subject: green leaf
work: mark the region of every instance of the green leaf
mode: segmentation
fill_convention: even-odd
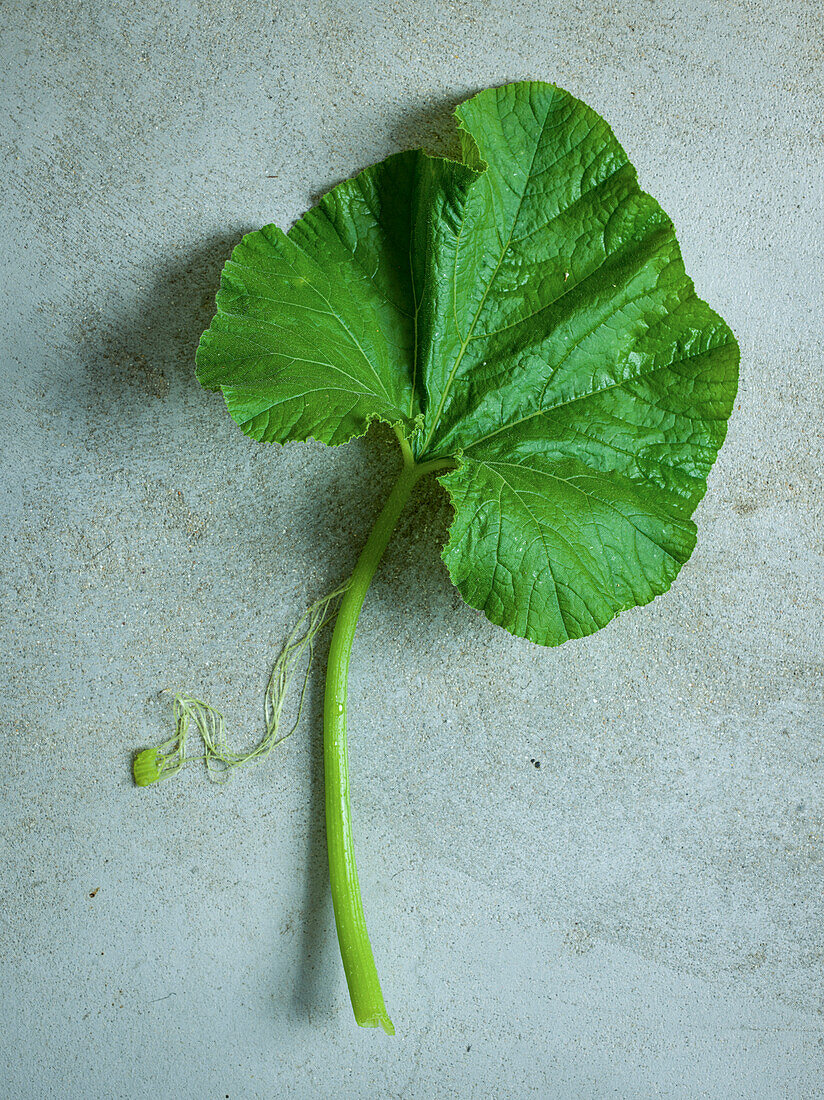
[[[337,444],[363,432],[376,417],[400,428],[418,461],[453,457],[457,467],[442,477],[456,511],[443,559],[465,600],[514,633],[549,646],[594,632],[623,609],[645,603],[667,589],[696,544],[692,513],[706,489],[706,477],[722,442],[737,386],[738,348],[728,326],[693,292],[668,216],[638,186],[635,172],[604,119],[567,92],[543,83],[520,83],[482,92],[457,109],[464,163],[431,158],[419,151],[395,155],[335,188],[285,235],[272,225],[243,239],[224,270],[216,317],[198,349],[198,377],[205,386],[222,389],[231,414],[253,438],[280,442],[311,437]]]
[[[416,302],[413,287],[413,255],[422,256],[450,222],[449,207],[464,199],[464,191],[477,174],[465,167],[415,151],[393,156],[333,189],[286,234],[272,224],[245,236],[225,265],[217,298],[217,315],[201,340],[197,357],[197,376],[204,388],[222,389],[230,413],[248,435],[266,442],[317,439],[328,444],[340,444],[364,432],[373,418],[413,430],[420,416],[420,379],[416,371]]]

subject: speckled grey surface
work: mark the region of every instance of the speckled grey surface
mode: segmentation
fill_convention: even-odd
[[[274,1098],[811,1098],[824,1096],[822,800],[824,712],[824,445],[821,19],[807,0],[570,2],[339,3],[6,2],[3,7],[2,464],[4,641],[2,1095],[21,1100]],[[298,734],[269,761],[216,788],[196,769],[154,791],[130,785],[130,752],[170,730],[170,688],[185,688],[224,706],[234,728],[257,731],[262,687],[278,642],[306,605],[346,575],[396,470],[391,438],[379,431],[343,449],[262,447],[246,439],[192,377],[193,348],[210,315],[220,265],[239,234],[270,220],[286,226],[323,190],[374,160],[412,144],[451,150],[450,107],[477,88],[523,77],[555,80],[609,118],[648,188],[673,217],[697,289],[729,320],[742,345],[742,385],[729,436],[699,512],[699,547],[670,593],[583,641],[546,651],[512,638],[460,603],[439,559],[449,508],[437,487],[423,488],[404,518],[365,608],[352,662],[350,731],[358,853],[370,927],[397,1038],[356,1030],[348,1006],[326,890],[319,738],[320,675]]]

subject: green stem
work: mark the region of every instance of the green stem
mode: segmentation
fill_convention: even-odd
[[[346,718],[348,668],[357,622],[369,585],[402,511],[416,483],[425,473],[446,469],[455,464],[447,460],[417,465],[404,450],[404,467],[377,520],[358,560],[339,609],[329,652],[325,698],[324,731],[325,805],[331,889],[339,944],[355,1017],[358,1024],[367,1027],[382,1026],[388,1034],[394,1034],[394,1028],[386,1010],[366,926],[355,859],[350,807]]]

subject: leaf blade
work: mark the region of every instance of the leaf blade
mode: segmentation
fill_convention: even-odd
[[[694,294],[670,221],[655,201],[638,188],[635,173],[606,124],[571,96],[548,86],[518,85],[476,97],[458,111],[465,135],[502,196],[512,179],[508,233],[480,309],[472,317],[474,347],[463,349],[452,392],[439,397],[439,422],[430,428],[427,455],[456,454],[460,465],[442,478],[456,512],[443,557],[463,599],[512,632],[548,646],[594,632],[628,607],[644,604],[668,588],[695,546],[695,528],[690,518],[705,491],[707,475],[723,439],[737,384],[738,347],[727,325]],[[533,141],[519,145],[520,173],[509,156],[496,155],[507,118],[536,120]],[[549,196],[542,205],[535,179],[548,184]],[[554,114],[550,142],[545,123]]]
[[[314,438],[333,446],[363,433],[373,418],[411,426],[418,411],[411,375],[412,315],[411,287],[398,258],[409,252],[409,232],[403,224],[416,184],[418,153],[393,156],[334,189],[286,234],[272,225],[244,237],[225,266],[217,299],[217,313],[197,352],[198,378],[206,388],[222,388],[230,414],[252,438],[272,442]]]
[[[627,607],[645,603],[667,589],[696,544],[692,517],[720,446],[737,388],[738,348],[730,329],[697,295],[684,267],[671,221],[654,199],[639,188],[634,168],[606,122],[582,102],[553,85],[531,82],[484,91],[457,108],[464,163],[429,157],[421,151],[398,154],[334,188],[285,235],[272,225],[244,239],[225,268],[216,317],[198,349],[198,377],[205,386],[222,389],[230,412],[250,436],[270,442],[314,438],[333,445],[354,437],[377,418],[401,428],[416,460],[455,459],[456,469],[442,477],[456,511],[443,560],[466,601],[512,632],[548,646],[595,631]]]

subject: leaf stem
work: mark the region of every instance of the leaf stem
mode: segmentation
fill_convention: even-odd
[[[454,463],[442,460],[417,465],[404,449],[404,467],[381,512],[359,557],[349,585],[342,599],[329,651],[324,710],[324,756],[326,824],[331,889],[339,944],[354,1013],[358,1024],[367,1027],[382,1026],[388,1034],[394,1034],[394,1028],[385,1006],[366,926],[356,866],[350,806],[346,712],[349,660],[359,615],[370,583],[402,511],[416,483],[423,474],[447,468]]]
[[[414,457],[411,446],[399,425],[395,425],[394,430],[398,440],[401,450],[403,456],[404,464],[407,467],[415,465]]]

